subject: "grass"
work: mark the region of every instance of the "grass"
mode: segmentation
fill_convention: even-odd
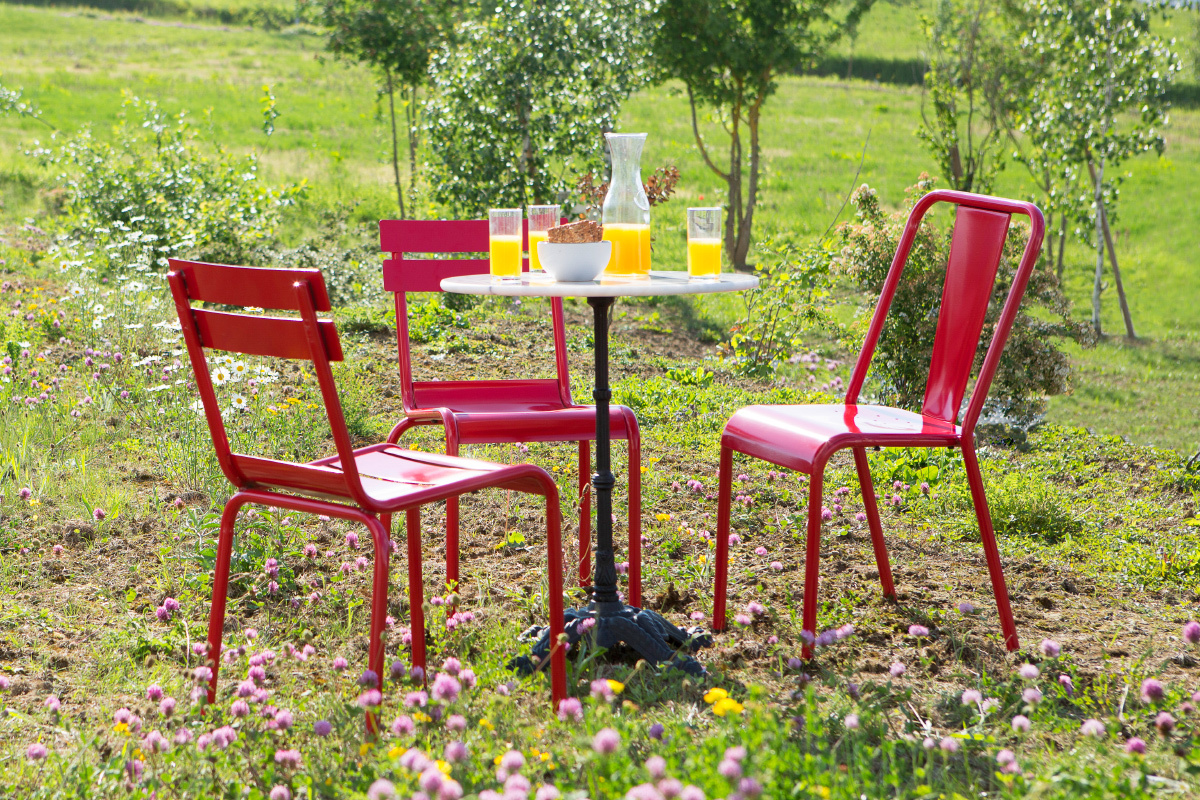
[[[1141,343],[1111,339],[1071,354],[1078,371],[1075,394],[1053,400],[1049,424],[1020,441],[984,440],[981,457],[1023,648],[1005,652],[962,468],[956,454],[871,453],[898,600],[883,601],[857,479],[848,458],[834,459],[824,500],[832,512],[822,540],[819,627],[842,635],[800,662],[807,480],[738,457],[730,615],[746,615],[699,654],[709,674],[700,680],[578,648],[570,677],[579,713],[552,714],[544,677],[519,678],[506,668],[518,633],[546,618],[541,507],[494,492],[463,499],[464,585],[443,587],[442,507],[424,511],[432,671],[459,674],[460,692],[404,699],[427,688],[404,669],[384,678],[384,736],[363,734],[365,640],[370,554],[342,523],[260,509],[240,521],[227,641],[246,650],[224,666],[218,704],[206,709],[191,699],[207,617],[216,517],[230,489],[217,467],[185,373],[188,368],[161,289],[59,268],[42,233],[56,182],[19,153],[49,129],[35,121],[0,118],[0,210],[4,223],[1,347],[12,361],[0,377],[0,723],[0,795],[26,797],[284,797],[360,798],[381,779],[407,797],[450,776],[463,796],[483,798],[509,784],[573,798],[655,797],[677,779],[715,797],[732,795],[778,797],[1144,797],[1195,793],[1194,649],[1180,639],[1200,583],[1196,513],[1200,478],[1177,452],[1124,442],[1118,435],[1190,452],[1197,404],[1195,289],[1186,269],[1199,234],[1179,221],[1199,169],[1196,110],[1174,115],[1167,158],[1134,160],[1115,223]],[[211,107],[204,130],[229,149],[260,151],[267,180],[309,178],[310,198],[288,218],[281,245],[317,238],[370,238],[370,222],[390,212],[384,127],[375,117],[371,75],[356,67],[316,62],[322,41],[309,30],[254,31],[174,26],[0,4],[0,76],[45,109],[47,122],[67,132],[86,119],[105,137],[120,111],[120,88],[196,115]],[[703,301],[622,303],[613,319],[614,397],[635,409],[642,425],[646,603],[682,625],[711,612],[718,433],[733,410],[755,402],[821,402],[847,367],[822,358],[764,381],[745,378],[711,354],[742,302],[730,296]],[[918,89],[820,78],[786,78],[767,107],[760,234],[813,238],[852,212],[840,206],[855,182],[869,182],[892,207],[929,161],[912,135],[922,100]],[[455,311],[432,305],[416,312],[422,378],[515,377],[546,369],[541,305],[498,302]],[[370,269],[357,265],[338,278],[347,362],[338,373],[349,421],[361,439],[381,438],[400,414],[389,322],[377,295],[354,286]],[[622,128],[651,130],[644,165],[677,164],[681,195],[655,213],[656,264],[682,263],[684,208],[720,195],[695,152],[681,93],[669,85],[644,91],[625,106]],[[285,457],[311,457],[330,448],[312,381],[282,367],[272,379],[221,390],[246,395],[254,413],[231,417],[235,443]],[[471,447],[469,456],[538,462],[558,478],[572,542],[576,456],[573,446]],[[863,27],[858,52],[913,53],[912,8],[881,5]],[[575,396],[587,397],[591,375],[586,306],[567,303]],[[402,556],[395,557],[387,657],[409,667]],[[1090,253],[1069,249],[1068,292],[1085,301]],[[262,84],[270,84],[283,113],[269,141],[259,131]],[[252,662],[261,667],[247,717],[236,703]],[[1029,187],[1010,169],[997,191],[1020,195]],[[405,442],[437,450],[438,432],[425,428]],[[606,728],[619,737],[611,755],[594,743]],[[626,484],[624,448],[614,447],[618,486]],[[1148,678],[1166,685],[1161,699],[1140,690]],[[450,629],[445,619],[457,609],[474,614]],[[1105,328],[1119,320],[1108,293]],[[157,690],[177,703],[166,715]],[[1155,727],[1167,712],[1176,728]]]

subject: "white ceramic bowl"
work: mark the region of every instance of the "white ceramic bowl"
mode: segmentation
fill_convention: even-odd
[[[595,280],[606,267],[610,258],[612,242],[606,241],[587,243],[557,243],[542,241],[537,243],[539,260],[542,266],[557,282],[586,282]]]

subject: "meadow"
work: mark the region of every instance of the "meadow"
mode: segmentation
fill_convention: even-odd
[[[0,115],[0,348],[0,777],[0,797],[330,797],[591,797],[1149,797],[1196,794],[1200,555],[1196,421],[1200,342],[1193,269],[1200,231],[1184,221],[1200,171],[1200,110],[1174,111],[1165,157],[1132,161],[1115,224],[1139,339],[1071,349],[1075,393],[1052,400],[1047,423],[1023,437],[989,437],[980,452],[1023,647],[1005,652],[959,456],[891,450],[870,455],[898,585],[898,602],[882,600],[852,464],[838,459],[829,472],[817,657],[799,659],[806,479],[738,459],[729,629],[698,654],[709,674],[697,679],[582,647],[569,659],[573,702],[552,709],[545,676],[520,677],[506,666],[527,647],[517,636],[547,616],[541,504],[491,491],[464,499],[463,585],[445,586],[442,506],[424,514],[430,675],[413,673],[402,552],[393,557],[387,676],[365,676],[371,554],[364,531],[344,523],[259,508],[240,519],[221,685],[215,706],[199,698],[217,519],[230,488],[214,462],[169,302],[153,277],[76,269],[93,257],[54,235],[62,181],[23,152],[88,122],[102,139],[120,118],[124,92],[188,114],[207,141],[259,156],[261,183],[307,181],[306,195],[277,216],[281,248],[317,241],[356,256],[331,272],[348,359],[336,373],[357,439],[380,440],[401,414],[392,330],[371,255],[375,221],[393,213],[387,137],[369,72],[321,58],[320,32],[304,24],[278,29],[216,27],[185,13],[139,20],[121,12],[0,5],[0,81],[44,109],[44,122]],[[750,403],[835,401],[851,352],[817,335],[770,377],[749,378],[715,353],[745,302],[729,296],[705,302],[622,302],[612,320],[614,399],[634,409],[642,426],[646,605],[689,626],[711,614],[717,437],[732,411]],[[922,106],[920,88],[806,75],[784,79],[767,109],[761,237],[814,238],[854,212],[844,201],[855,184],[869,183],[892,209],[931,161],[912,134]],[[453,309],[429,302],[414,308],[418,363],[425,377],[511,377],[545,369],[544,304],[500,302]],[[284,365],[246,359],[222,389],[236,444],[292,458],[330,449],[313,380]],[[693,148],[685,98],[672,86],[646,88],[624,106],[622,128],[651,131],[643,165],[676,164],[682,175],[678,195],[655,212],[656,265],[678,268],[684,253],[683,209],[720,196]],[[568,544],[575,530],[575,452],[572,446],[472,447],[473,457],[539,463],[559,480]],[[864,24],[855,52],[919,56],[912,6],[881,5]],[[576,398],[589,396],[591,354],[587,306],[568,301],[568,334]],[[1067,292],[1084,318],[1092,256],[1077,244],[1068,250]],[[269,138],[261,131],[265,86],[282,112]],[[996,191],[1020,196],[1029,188],[1018,168],[1007,169]],[[837,313],[849,319],[863,298],[840,287]],[[1105,294],[1105,329],[1119,333],[1115,296]],[[427,428],[404,441],[437,450],[441,439]],[[365,733],[365,713],[381,715],[383,735]],[[623,446],[614,446],[619,487],[627,479]],[[618,496],[616,541],[625,534],[623,495]]]

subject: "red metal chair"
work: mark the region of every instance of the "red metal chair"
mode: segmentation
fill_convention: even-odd
[[[595,437],[595,407],[574,405],[571,395],[562,300],[551,298],[552,332],[555,352],[556,378],[548,379],[414,381],[408,332],[406,292],[439,292],[442,278],[489,272],[488,258],[453,259],[405,258],[405,254],[488,253],[488,220],[444,221],[388,220],[380,222],[381,250],[393,254],[383,265],[384,287],[395,295],[402,402],[406,415],[387,437],[393,443],[408,429],[417,425],[441,424],[445,430],[447,454],[456,454],[462,444],[533,442],[579,442],[579,492],[580,496],[579,579],[581,587],[590,581],[590,443]],[[629,471],[629,586],[631,606],[641,605],[640,558],[641,531],[640,438],[638,423],[631,408],[613,405],[610,412],[611,438],[627,440]],[[447,501],[447,582],[458,582],[458,501]]]
[[[319,270],[251,268],[171,260],[168,278],[220,466],[237,491],[226,504],[221,520],[208,639],[212,673],[208,701],[215,701],[234,527],[239,509],[250,503],[362,522],[371,533],[375,554],[370,628],[369,669],[383,676],[384,644],[381,636],[387,614],[390,514],[406,511],[413,662],[425,666],[419,506],[483,488],[498,487],[546,496],[551,642],[555,642],[564,625],[559,501],[556,485],[548,473],[532,464],[511,466],[454,457],[408,451],[390,443],[354,448],[348,434],[329,362],[343,360],[339,337],[332,321],[318,319],[317,312],[332,308]],[[285,462],[231,451],[203,349],[311,361],[326,408],[337,455],[305,463]],[[192,307],[192,301],[299,312],[299,319],[230,313]],[[553,699],[556,704],[567,695],[564,653],[560,647],[551,657]]]
[[[736,412],[726,425],[721,440],[713,629],[725,628],[733,455],[735,451],[810,475],[803,630],[815,636],[824,467],[835,450],[852,448],[884,595],[894,599],[895,592],[866,455],[867,446],[910,447],[961,447],[1006,645],[1010,651],[1018,648],[1018,641],[972,435],[1044,237],[1044,220],[1034,204],[941,189],[921,198],[910,213],[842,405],[749,406]],[[858,397],[916,233],[927,210],[939,201],[958,205],[924,402],[920,413],[858,403]],[[956,423],[981,335],[1011,217],[1015,213],[1029,217],[1032,229],[960,425]],[[811,647],[804,647],[804,657],[811,657]]]

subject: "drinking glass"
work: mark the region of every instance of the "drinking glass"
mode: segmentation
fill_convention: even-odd
[[[530,272],[537,272],[542,271],[537,249],[537,242],[547,241],[547,231],[551,228],[557,226],[560,221],[560,207],[556,205],[545,205],[543,206],[528,206],[527,210],[528,226],[528,244],[530,259]]]
[[[721,269],[721,207],[713,208],[687,208],[688,232],[687,266],[690,279],[698,280],[714,280],[719,276]]]
[[[490,272],[495,282],[519,280],[521,270],[522,230],[522,209],[489,209],[489,240]]]

